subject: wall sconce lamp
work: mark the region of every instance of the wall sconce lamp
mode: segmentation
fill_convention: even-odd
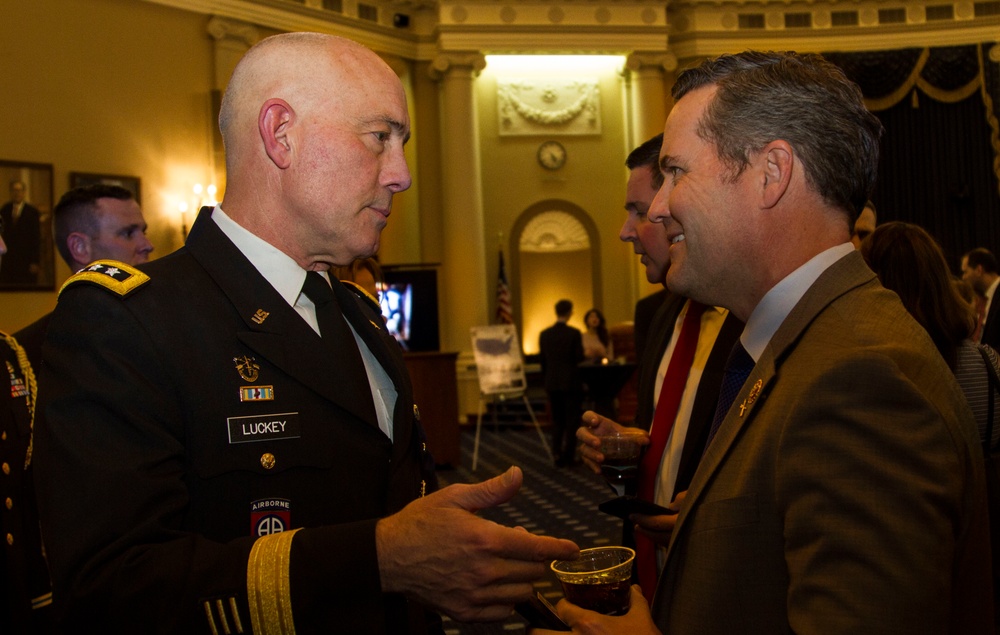
[[[203,187],[202,184],[195,184],[192,189],[192,195],[190,198],[190,203],[182,197],[178,205],[178,210],[181,216],[182,234],[184,240],[186,241],[188,228],[187,223],[187,212],[193,210],[196,215],[202,206],[214,206],[218,204],[216,198],[217,188],[213,183]]]

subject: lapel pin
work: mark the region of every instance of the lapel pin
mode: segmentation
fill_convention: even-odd
[[[762,380],[759,378],[752,388],[747,398],[741,403],[740,410],[740,417],[743,417],[744,413],[756,400],[759,395],[762,388]]]
[[[255,323],[259,325],[263,324],[263,323],[269,315],[269,312],[265,311],[262,309],[258,309],[252,317],[251,320]]]
[[[240,376],[243,380],[251,383],[257,380],[260,366],[255,363],[255,358],[244,355],[240,357],[234,357],[233,361]]]

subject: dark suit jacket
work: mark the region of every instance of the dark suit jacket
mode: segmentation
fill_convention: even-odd
[[[670,292],[664,288],[639,300],[635,305],[634,316],[634,336],[636,356],[636,361],[641,360],[646,346],[648,336],[654,327],[654,319],[659,311],[670,296]]]
[[[722,326],[708,359],[697,390],[674,490],[670,499],[687,488],[701,458],[717,404],[726,362],[733,347],[743,330],[744,324],[732,314],[728,314]],[[684,297],[670,293],[652,320],[647,347],[640,358],[638,370],[637,405],[635,426],[650,430],[655,409],[653,398],[656,387],[656,374],[671,338],[676,321],[687,301]]]
[[[583,359],[582,335],[579,330],[563,322],[558,322],[542,331],[539,337],[540,358],[543,374],[545,389],[549,391],[573,391],[582,389],[578,365]]]
[[[1000,286],[998,288],[991,304],[990,309],[985,319],[981,336],[980,342],[988,345],[996,350],[1000,350],[1000,296]]]
[[[663,633],[748,633],[976,634],[993,632],[988,527],[982,454],[972,414],[953,376],[926,333],[903,308],[896,295],[882,288],[859,254],[853,251],[824,272],[797,304],[769,342],[698,467],[677,520],[653,605],[654,618]]]
[[[0,262],[0,282],[15,284],[37,284],[37,274],[31,273],[30,266],[40,264],[40,240],[41,234],[40,221],[41,215],[37,208],[28,203],[24,204],[17,222],[13,223],[12,216],[13,204],[9,202],[0,207],[0,216],[3,220],[3,239],[9,251]]]
[[[393,414],[394,441],[380,430],[369,400],[355,398],[369,384],[344,370],[338,347],[355,344],[321,339],[215,225],[205,207],[193,227],[184,248],[141,267],[151,280],[124,298],[94,284],[76,283],[64,288],[48,330],[40,406],[45,418],[36,425],[36,454],[43,522],[58,603],[68,632],[79,632],[98,624],[109,632],[208,633],[208,611],[220,625],[219,605],[232,626],[234,604],[245,629],[251,628],[247,561],[259,530],[297,529],[288,560],[291,605],[297,632],[409,633],[423,630],[407,612],[423,613],[400,597],[381,593],[375,539],[375,523],[421,495],[421,447],[415,424],[411,387],[397,343],[380,327],[382,320],[340,284],[333,285],[339,306],[393,380],[398,396]],[[285,432],[246,437],[243,433],[273,421],[284,422]],[[282,570],[282,562],[262,559],[273,572]],[[269,387],[274,400],[258,400]],[[245,397],[242,388],[265,390]]]

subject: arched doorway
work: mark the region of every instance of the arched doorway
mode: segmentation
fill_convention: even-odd
[[[592,306],[601,306],[602,299],[599,237],[595,223],[582,208],[565,200],[551,199],[533,204],[521,214],[514,225],[510,240],[512,296],[516,323],[522,336],[522,346],[526,354],[538,353],[538,333],[555,321],[554,304],[563,297],[574,302],[574,315],[570,323],[583,329],[582,316]]]

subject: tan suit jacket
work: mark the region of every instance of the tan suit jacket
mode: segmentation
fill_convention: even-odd
[[[893,293],[884,290],[858,254],[852,252],[822,274],[784,321],[763,353],[695,473],[675,529],[653,606],[656,624],[668,635],[755,633],[971,634],[993,632],[987,516],[982,456],[972,415],[955,380],[924,331],[907,313]]]

